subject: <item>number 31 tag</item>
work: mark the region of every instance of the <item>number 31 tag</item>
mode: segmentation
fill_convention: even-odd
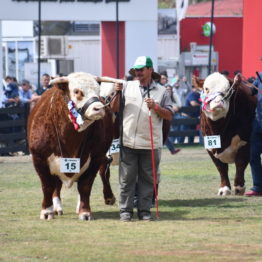
[[[65,173],[79,173],[80,171],[80,158],[61,158],[60,161],[60,172]]]
[[[217,136],[204,136],[204,146],[206,149],[221,148],[221,140],[219,135],[215,135]]]

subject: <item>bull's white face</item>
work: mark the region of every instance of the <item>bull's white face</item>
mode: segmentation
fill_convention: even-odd
[[[77,109],[81,108],[85,105],[87,101],[91,101],[88,99],[94,98],[98,98],[99,96],[99,86],[95,79],[91,74],[83,73],[73,73],[69,75],[68,74],[69,84],[68,82],[70,96],[70,100],[74,102]],[[99,101],[95,101],[89,105],[84,114],[84,116],[87,120],[92,122],[101,118],[104,117],[105,113],[104,105]]]
[[[230,87],[230,84],[226,77],[221,74],[217,72],[210,75],[205,79],[203,87],[203,94],[201,95],[202,99],[202,110],[207,117],[214,121],[226,117],[227,114],[229,109],[229,102],[226,98],[225,100],[224,98],[228,91]]]

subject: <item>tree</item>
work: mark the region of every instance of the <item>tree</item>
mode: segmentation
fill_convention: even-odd
[[[175,8],[176,6],[176,0],[158,0],[158,7],[161,8]],[[195,4],[201,2],[207,2],[212,0],[189,0],[189,4]]]

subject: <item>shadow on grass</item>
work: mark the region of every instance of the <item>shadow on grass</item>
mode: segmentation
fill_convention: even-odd
[[[163,211],[162,213],[160,210],[160,220],[177,220],[184,219],[184,216],[190,212],[186,211],[177,210],[173,212],[167,212]],[[114,220],[119,221],[119,212],[107,212],[99,211],[94,213],[93,213],[95,220]],[[131,219],[135,221],[138,220],[136,210],[134,210],[133,219]],[[155,216],[156,218],[156,213],[155,209],[152,209],[152,216],[156,221]]]
[[[208,221],[212,222],[221,221],[231,221],[229,220],[241,222],[241,220],[245,220],[248,218],[238,217],[240,218],[229,216],[219,217],[215,217],[215,216],[211,214],[206,216],[201,215],[193,217],[188,217],[189,214],[190,216],[191,211],[180,210],[168,211],[161,211],[161,207],[160,206],[159,215],[159,219],[156,219],[156,212],[154,208],[152,212],[153,221],[157,222],[160,221],[181,221],[179,220],[188,221]],[[119,221],[119,212],[106,212],[101,211],[93,213],[96,222],[97,221],[105,220],[112,221]],[[137,213],[135,211],[134,213],[132,221],[133,222],[140,222],[137,217]],[[247,219],[251,219],[253,218],[249,218]]]
[[[172,208],[187,207],[208,207],[212,208],[215,207],[219,213],[219,208],[223,209],[228,208],[242,208],[245,206],[247,199],[243,198],[219,198],[211,199],[202,199],[170,200],[159,200],[159,206],[160,220],[212,220],[216,219],[211,216],[205,217],[201,216],[193,218],[184,218],[191,212],[190,209],[186,210],[182,210],[176,209],[173,211],[162,211],[161,208],[172,207]],[[93,215],[94,215],[95,220],[119,220],[119,210],[115,211],[94,211]],[[156,215],[156,208],[151,209],[152,215],[154,218]],[[133,215],[134,220],[137,220],[137,211],[138,210],[134,209],[134,217]],[[225,217],[223,218],[218,218],[218,220],[227,220],[231,218]]]
[[[165,207],[204,207],[213,206],[226,208],[224,207],[242,207],[244,206],[239,203],[244,203],[248,200],[244,198],[207,198],[205,199],[188,199],[182,200],[178,199],[170,200],[159,200],[159,205]]]

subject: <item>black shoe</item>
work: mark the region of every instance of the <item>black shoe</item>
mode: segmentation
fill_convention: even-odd
[[[149,212],[140,212],[138,215],[139,220],[146,221],[151,221],[152,219],[151,213]]]
[[[138,198],[136,197],[134,197],[133,203],[133,207],[136,208],[138,207]]]
[[[124,212],[120,213],[120,221],[126,222],[130,222],[132,218],[132,214],[129,212]]]

